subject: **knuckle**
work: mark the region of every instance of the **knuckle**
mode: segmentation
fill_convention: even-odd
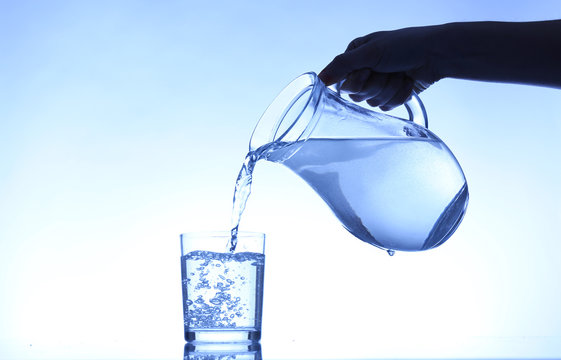
[[[349,43],[347,47],[347,51],[352,50],[358,47],[364,43],[364,37],[360,37],[353,40]]]
[[[334,63],[338,65],[341,65],[346,63],[346,60],[344,54],[340,54],[336,56],[335,56],[333,60],[333,64]]]

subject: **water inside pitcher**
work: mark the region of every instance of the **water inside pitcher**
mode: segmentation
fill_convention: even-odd
[[[306,73],[291,82],[278,96],[263,114],[252,135],[250,142],[250,151],[255,161],[262,159],[282,164],[304,179],[326,203],[347,230],[359,239],[388,251],[418,251],[430,249],[440,245],[452,235],[462,220],[468,201],[468,191],[465,176],[454,155],[440,139],[426,128],[426,113],[420,100],[415,96],[406,104],[412,121],[402,119],[367,109],[344,99],[321,82],[314,73]]]

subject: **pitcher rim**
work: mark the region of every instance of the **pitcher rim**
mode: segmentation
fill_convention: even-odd
[[[249,145],[250,151],[255,150],[261,146],[274,142],[286,140],[291,142],[304,141],[308,139],[316,125],[319,117],[320,95],[325,87],[315,72],[307,72],[292,80],[275,98],[263,113],[253,131],[250,140]],[[290,119],[286,117],[303,95],[307,97],[303,106],[296,116],[292,115]],[[284,125],[280,135],[277,135],[283,124]],[[301,121],[307,116],[306,122]]]

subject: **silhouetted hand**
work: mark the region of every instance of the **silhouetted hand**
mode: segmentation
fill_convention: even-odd
[[[430,44],[433,36],[434,27],[423,27],[421,28],[408,28],[392,31],[376,32],[356,39],[351,42],[344,53],[337,56],[320,72],[319,77],[327,86],[345,80],[340,90],[348,92],[351,99],[358,102],[366,100],[370,106],[378,106],[385,111],[402,104],[409,98],[414,89],[417,94],[442,78],[435,67]]]
[[[365,101],[372,106],[377,106],[386,111],[405,102],[413,90],[418,93],[426,89],[440,79],[451,78],[545,86],[561,89],[561,20],[531,22],[477,22],[455,23],[377,32],[353,40],[344,53],[337,56],[319,73],[319,78],[327,85],[344,81],[341,90],[348,92],[353,101]]]

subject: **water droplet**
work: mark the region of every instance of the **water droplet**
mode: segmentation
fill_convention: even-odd
[[[391,256],[393,256],[395,254],[395,250],[393,250],[389,249],[388,251],[387,249],[387,253]]]
[[[189,300],[187,300],[186,303],[187,306],[191,306],[193,303],[193,301]]]

